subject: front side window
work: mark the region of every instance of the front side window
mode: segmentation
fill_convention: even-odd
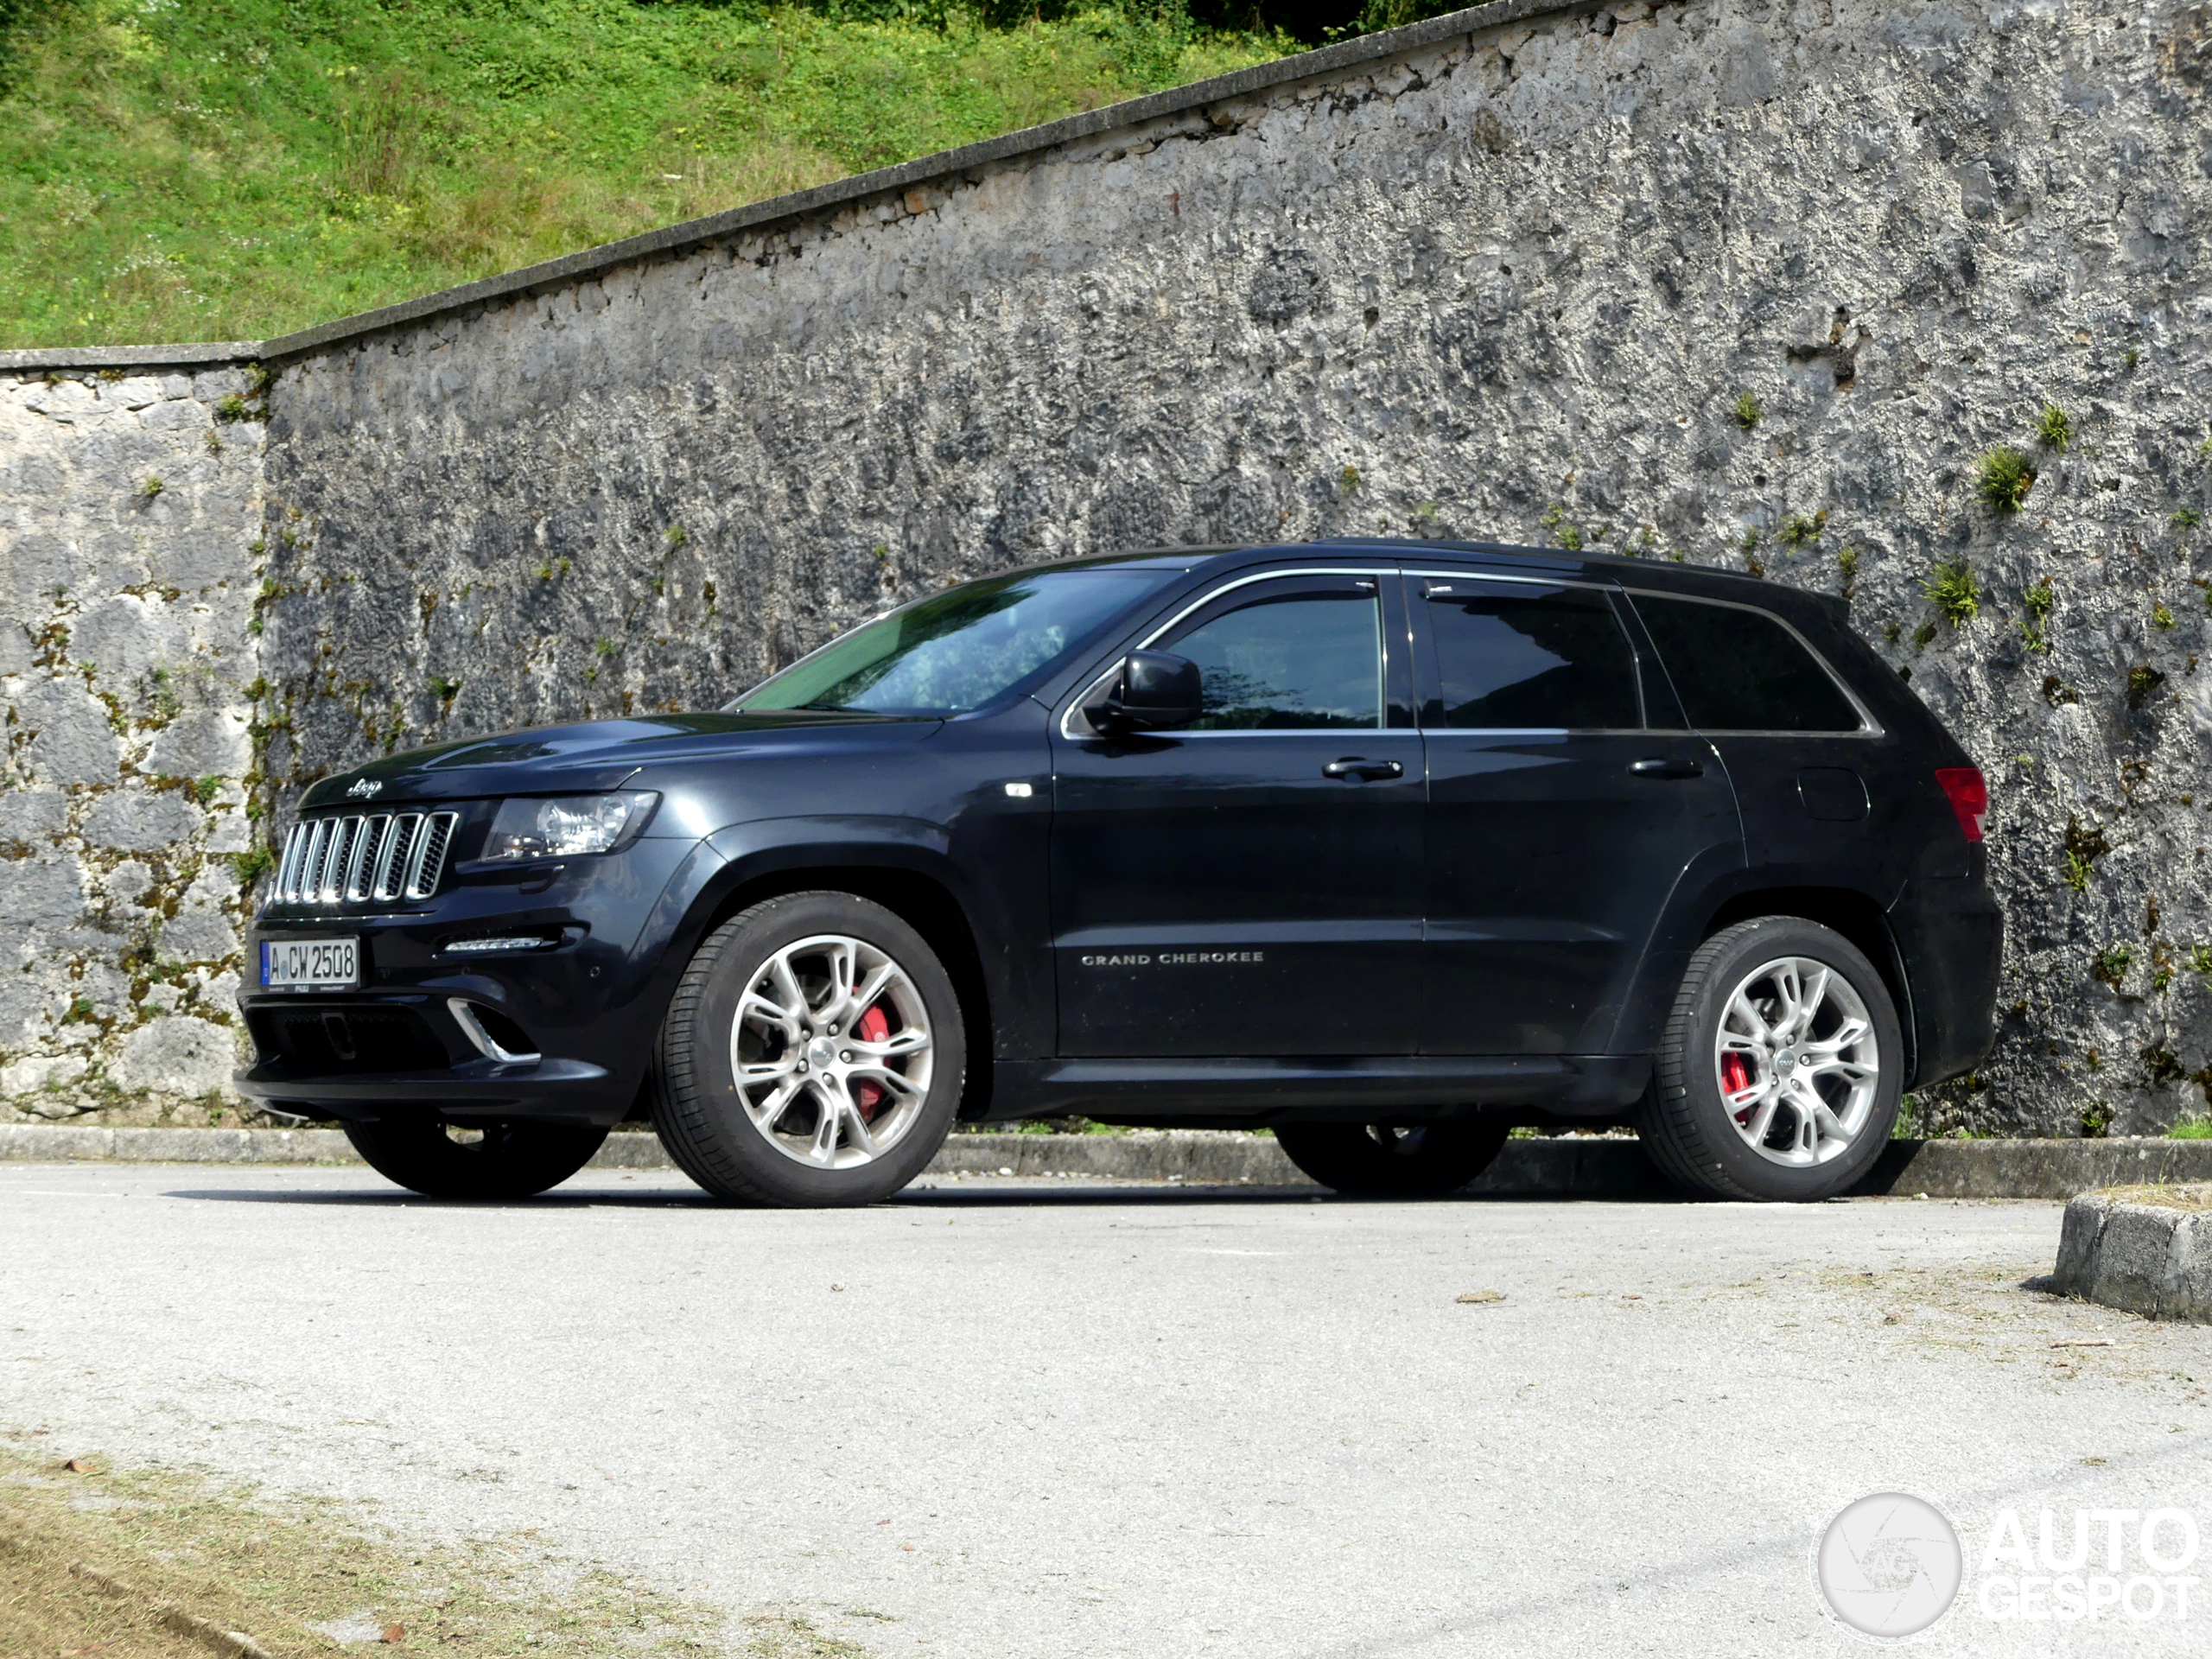
[[[1031,572],[973,582],[912,604],[856,630],[765,682],[727,707],[742,712],[797,709],[944,716],[980,707],[1051,668],[1102,632],[1111,621],[1177,573],[1111,568]]]
[[[1376,728],[1382,725],[1381,626],[1374,581],[1351,578],[1294,578],[1235,592],[1210,605],[1184,630],[1160,641],[1158,648],[1185,657],[1198,664],[1204,692],[1204,712],[1188,730],[1269,730]]]
[[[1441,697],[1431,708],[1427,724],[1459,728],[1598,730],[1634,728],[1643,725],[1633,651],[1608,598],[1602,593],[1576,588],[1513,588],[1458,582],[1429,583],[1425,594]]]
[[[1701,731],[1848,733],[1861,729],[1860,715],[1826,670],[1779,620],[1762,612],[1742,607],[1638,594],[1633,602],[1660,655],[1692,727]]]

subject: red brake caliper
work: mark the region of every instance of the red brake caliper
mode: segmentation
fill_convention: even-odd
[[[889,1022],[880,1004],[868,1007],[852,1027],[853,1035],[862,1041],[873,1044],[883,1042],[890,1034]],[[854,1079],[851,1087],[852,1096],[864,1120],[870,1121],[887,1092],[882,1085],[870,1078]]]
[[[1753,1078],[1746,1059],[1739,1053],[1732,1052],[1722,1056],[1719,1070],[1724,1093],[1732,1096],[1751,1086]],[[1734,1115],[1738,1123],[1748,1123],[1755,1107],[1748,1106]]]

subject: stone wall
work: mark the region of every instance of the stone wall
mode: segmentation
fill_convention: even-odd
[[[2212,7],[2089,0],[1944,4],[1630,3],[1601,9],[1498,6],[1322,54],[1306,79],[1256,77],[815,196],[353,327],[270,343],[264,728],[271,803],[362,753],[543,720],[713,703],[889,601],[1007,563],[1119,546],[1352,534],[1504,537],[1729,566],[1850,595],[1854,616],[1980,759],[1996,792],[1993,858],[2011,919],[2001,1046],[1983,1071],[1922,1102],[1925,1122],[2066,1134],[2152,1129],[2204,1107],[2211,1064],[2210,677],[2207,677],[2208,454]],[[2017,513],[1979,499],[1979,459],[2005,445],[2036,472]],[[1927,592],[1939,565],[1964,564],[1947,607]]]
[[[235,1006],[245,876],[252,873],[251,710],[259,649],[251,621],[257,592],[263,425],[244,369],[131,370],[0,376],[0,699],[6,705],[0,798],[0,1105],[5,1116],[60,1118],[99,1109],[108,1121],[205,1121],[222,1115],[240,1029]]]

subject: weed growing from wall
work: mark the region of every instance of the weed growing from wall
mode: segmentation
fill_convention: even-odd
[[[2008,514],[2017,512],[2024,502],[2037,479],[2037,469],[2024,453],[2010,446],[1999,445],[1985,452],[1976,462],[1975,487],[1978,497],[1994,512]]]
[[[1790,517],[1786,518],[1777,534],[1777,540],[1788,547],[1797,548],[1819,542],[1829,513],[1824,509],[1810,517]]]
[[[2041,447],[2056,452],[2064,452],[2075,433],[2070,419],[2064,410],[2055,404],[2045,402],[2036,423],[2036,440]]]
[[[1980,595],[1977,578],[1967,560],[1937,563],[1923,585],[1923,593],[1946,622],[1956,629],[1978,616]]]
[[[2036,653],[2048,652],[2050,646],[2047,633],[2047,625],[2055,603],[2055,596],[2050,581],[2046,576],[2027,589],[2022,601],[2029,615],[2017,623],[2023,636],[2026,649]]]

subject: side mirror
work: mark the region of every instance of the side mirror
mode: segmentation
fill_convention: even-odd
[[[1203,713],[1203,694],[1198,665],[1186,658],[1166,652],[1141,650],[1129,653],[1094,723],[1109,732],[1169,730],[1189,725]]]

